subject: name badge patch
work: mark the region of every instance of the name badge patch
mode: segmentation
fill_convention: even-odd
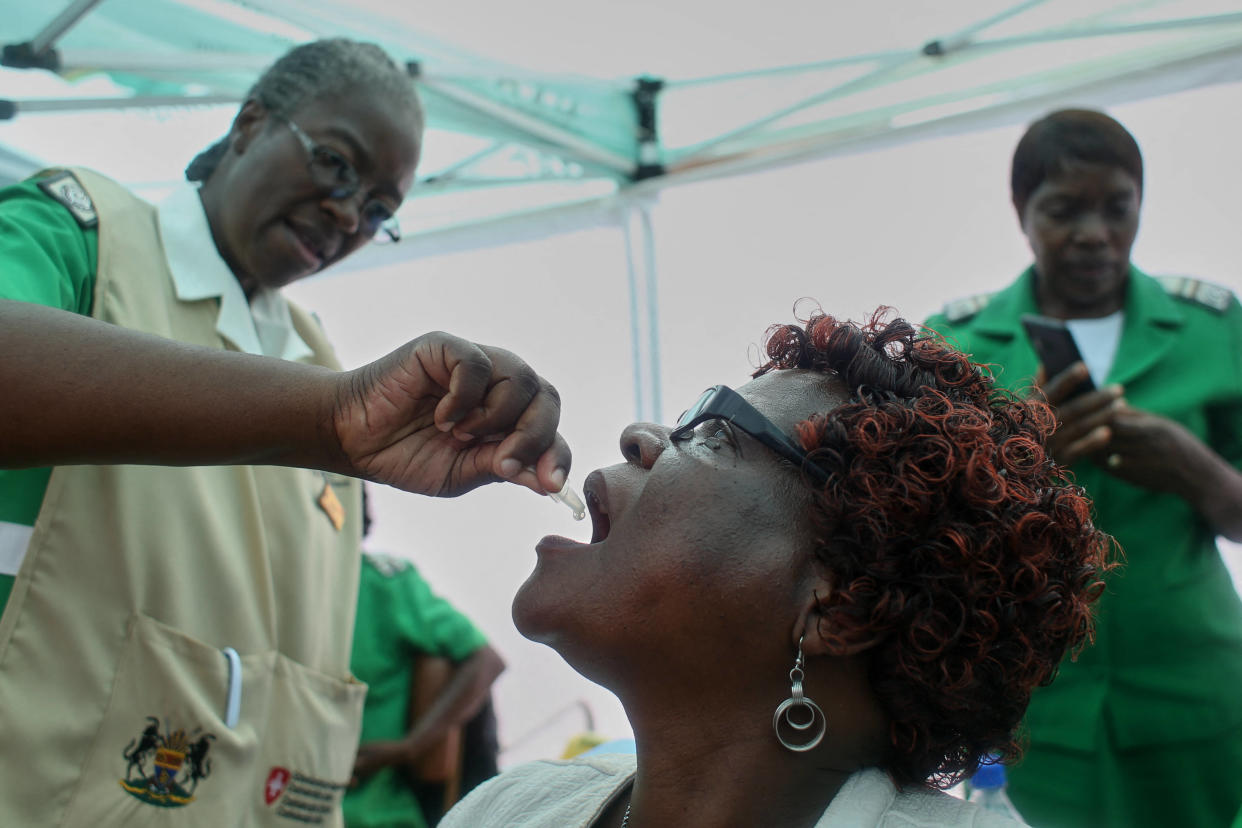
[[[325,478],[324,487],[317,500],[318,504],[328,517],[334,528],[339,532],[344,525],[346,514],[345,509],[329,482]]]
[[[270,808],[274,808],[276,815],[294,823],[319,825],[327,822],[335,812],[346,785],[316,778],[298,771],[279,766],[273,766],[265,779],[264,792],[265,804]]]
[[[92,200],[72,172],[64,171],[38,181],[38,185],[47,195],[67,208],[82,228],[97,227],[98,219]]]

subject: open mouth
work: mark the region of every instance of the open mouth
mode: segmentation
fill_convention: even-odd
[[[599,471],[594,471],[585,479],[582,489],[586,506],[591,519],[592,533],[589,542],[584,542],[557,535],[550,535],[542,538],[536,546],[537,553],[544,555],[572,554],[605,540],[611,532],[611,519],[607,502],[607,490]]]
[[[592,535],[590,543],[594,544],[603,540],[608,536],[610,529],[610,520],[607,508],[602,502],[594,490],[586,489],[585,494],[586,505],[592,521]]]

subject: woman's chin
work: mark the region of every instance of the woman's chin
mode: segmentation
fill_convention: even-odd
[[[546,639],[554,635],[555,619],[549,616],[555,615],[555,606],[548,606],[548,602],[541,599],[541,590],[537,582],[539,574],[538,567],[519,588],[514,598],[511,608],[512,619],[519,633],[530,640],[540,643],[549,643]]]

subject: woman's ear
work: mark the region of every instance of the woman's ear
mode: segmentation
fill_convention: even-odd
[[[797,646],[800,638],[804,656],[848,657],[858,655],[877,645],[882,639],[869,629],[846,623],[848,619],[840,609],[840,597],[831,577],[818,577],[810,585],[794,630],[793,646]]]
[[[268,110],[256,99],[250,98],[245,101],[236,116],[230,129],[230,150],[240,154],[244,153],[254,139],[266,124],[269,116]]]

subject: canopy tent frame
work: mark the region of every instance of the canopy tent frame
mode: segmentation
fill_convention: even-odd
[[[1050,0],[1020,0],[946,34],[900,49],[878,49],[824,60],[683,78],[636,77],[617,81],[528,71],[456,49],[444,49],[407,23],[345,8],[329,0],[183,0],[178,5],[255,34],[254,51],[195,48],[167,53],[61,44],[66,35],[109,6],[99,0],[73,0],[29,39],[6,46],[0,64],[77,75],[94,71],[147,83],[129,97],[0,99],[0,119],[56,113],[239,103],[255,76],[293,41],[342,34],[376,41],[401,61],[424,93],[431,124],[443,119],[485,139],[485,145],[423,175],[407,206],[448,193],[559,182],[608,185],[608,193],[435,226],[394,246],[369,246],[334,272],[601,226],[621,228],[629,281],[635,397],[640,418],[659,419],[658,283],[650,206],[664,188],[1021,121],[1066,101],[1097,106],[1242,78],[1242,12],[1173,16],[1155,20],[1116,19],[1127,8],[1148,5],[1131,0],[1114,0],[1112,11],[1019,34],[985,34],[1049,4]],[[670,146],[660,128],[677,95],[709,93],[743,84],[795,78],[821,86],[787,100],[769,99],[733,123],[679,146]],[[1095,40],[1118,44],[1118,50],[1056,69],[1034,68],[1015,77],[979,77],[927,94],[886,99],[882,95],[1011,50]],[[20,153],[4,169],[21,167]]]
[[[504,139],[526,144],[585,166],[595,175],[615,178],[618,190],[652,177],[723,163],[735,169],[738,158],[752,152],[771,156],[774,145],[830,140],[845,124],[852,132],[875,131],[875,123],[926,108],[926,101],[870,111],[871,130],[859,130],[860,117],[825,119],[809,125],[767,129],[814,107],[874,88],[904,70],[917,66],[920,73],[936,72],[947,58],[1073,39],[1238,26],[1229,54],[1242,54],[1242,12],[1122,24],[1051,28],[1024,36],[977,39],[981,32],[1045,4],[1048,0],[1023,0],[950,34],[930,40],[917,49],[880,51],[820,62],[683,80],[638,77],[628,84],[588,83],[587,90],[608,89],[631,98],[629,131],[635,137],[628,154],[602,146],[538,111],[542,95],[523,107],[513,106],[464,85],[471,76],[459,72],[441,75],[416,59],[406,64],[420,87],[467,110],[495,126]],[[100,4],[102,0],[72,0],[56,18],[28,41],[6,47],[6,65],[14,49],[39,59],[27,66],[44,66],[47,53],[55,52],[53,63],[62,72],[138,73],[168,80],[203,75],[198,85],[209,91],[190,95],[147,95],[110,99],[10,100],[0,115],[175,105],[202,105],[237,102],[245,90],[211,88],[211,72],[257,73],[271,60],[269,55],[199,51],[191,55],[138,55],[97,50],[55,51],[54,43]],[[872,63],[872,70],[770,111],[674,153],[663,147],[654,121],[659,99],[663,91],[724,84],[778,74],[804,73]],[[292,4],[285,0],[251,0],[246,7],[279,21],[294,24],[316,34],[328,34],[341,24],[340,15],[328,15],[324,2]],[[505,69],[503,74],[478,74],[477,78],[539,84],[549,80],[546,76]],[[931,105],[962,103],[996,94],[995,88],[953,92]],[[358,27],[370,33],[385,27],[372,24]]]

